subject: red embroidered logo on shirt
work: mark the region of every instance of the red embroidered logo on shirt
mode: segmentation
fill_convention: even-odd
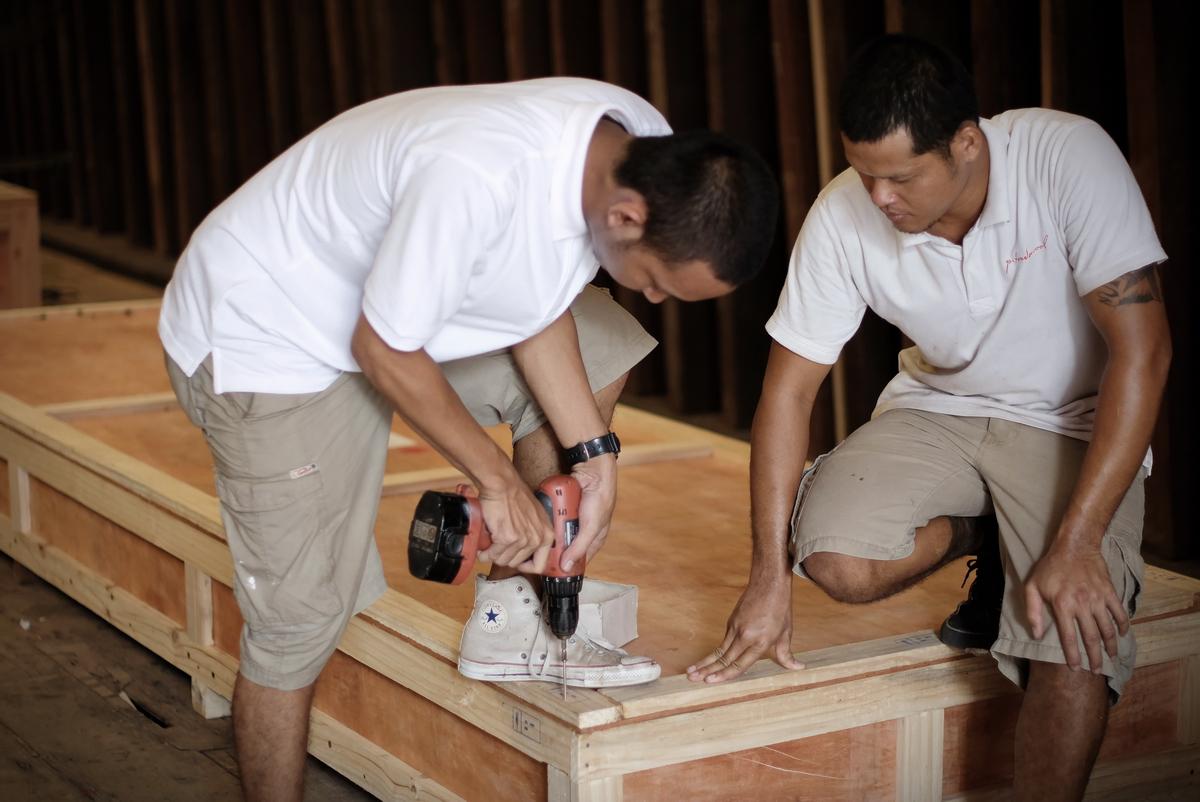
[[[1047,249],[1047,245],[1049,234],[1043,236],[1040,244],[1028,250],[1022,255],[1011,257],[1005,260],[1004,267],[1007,268],[1013,264],[1022,263],[1030,260],[1036,253]]]

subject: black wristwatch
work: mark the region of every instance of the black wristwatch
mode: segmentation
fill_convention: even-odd
[[[581,442],[565,450],[564,455],[568,467],[587,461],[593,458],[606,454],[619,455],[621,447],[616,433],[610,432],[605,435],[591,440]]]

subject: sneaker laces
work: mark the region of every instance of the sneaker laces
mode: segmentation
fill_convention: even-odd
[[[978,558],[969,558],[966,564],[966,572],[959,588],[965,587],[968,580],[973,572],[976,572],[979,562]]]

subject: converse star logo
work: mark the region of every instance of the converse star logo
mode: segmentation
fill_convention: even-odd
[[[479,621],[481,628],[485,631],[491,633],[497,633],[506,628],[508,621],[508,615],[503,605],[493,600],[486,600],[482,605]]]

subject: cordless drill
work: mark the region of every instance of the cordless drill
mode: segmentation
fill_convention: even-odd
[[[492,538],[483,518],[481,505],[473,489],[466,485],[459,485],[454,493],[426,491],[418,502],[409,534],[408,551],[410,572],[417,578],[451,584],[461,584],[472,572],[478,553],[492,547]],[[540,483],[535,496],[545,509],[554,532],[554,539],[543,575],[543,593],[551,630],[560,640],[563,669],[563,691],[565,696],[566,642],[576,631],[579,615],[578,597],[582,586],[586,558],[579,556],[569,574],[561,569],[562,555],[578,535],[581,488],[573,477],[557,474]]]

